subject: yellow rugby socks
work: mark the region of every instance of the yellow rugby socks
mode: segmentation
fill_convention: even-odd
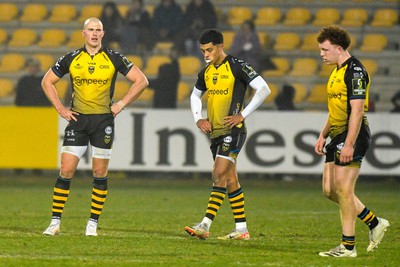
[[[53,191],[53,199],[52,214],[52,218],[55,219],[60,219],[62,215],[64,208],[69,196],[71,180],[69,179],[61,178],[63,177],[59,176],[55,184]]]

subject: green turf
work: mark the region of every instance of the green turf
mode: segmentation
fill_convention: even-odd
[[[69,200],[65,208],[60,235],[56,237],[43,237],[42,233],[50,221],[51,196],[55,178],[45,173],[42,177],[28,175],[15,176],[11,173],[0,175],[0,266],[400,266],[400,230],[399,225],[400,181],[393,179],[359,181],[357,194],[377,215],[387,218],[392,224],[379,248],[372,253],[367,253],[368,229],[362,222],[357,221],[357,241],[358,257],[350,259],[320,258],[317,251],[328,249],[339,244],[341,231],[337,207],[322,196],[319,179],[301,179],[289,182],[276,179],[246,178],[240,179],[245,193],[247,219],[251,237],[250,241],[222,241],[215,238],[232,230],[234,225],[227,199],[225,201],[212,226],[209,239],[203,241],[191,237],[184,232],[184,226],[199,222],[203,217],[210,192],[211,182],[208,178],[166,179],[144,178],[112,178],[117,176],[110,173],[109,194],[99,224],[98,237],[85,237],[84,232],[89,213],[92,178],[78,177],[73,181]]]

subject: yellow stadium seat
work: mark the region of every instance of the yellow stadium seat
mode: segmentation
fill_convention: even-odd
[[[188,99],[192,91],[192,88],[185,82],[181,82],[183,81],[179,82],[178,87],[177,98],[178,102],[182,102]]]
[[[40,62],[41,68],[43,72],[47,72],[55,63],[55,58],[50,54],[33,54],[32,56]]]
[[[8,3],[0,3],[0,22],[10,22],[16,19],[19,13],[19,10],[18,5],[10,2]]]
[[[288,51],[297,49],[299,46],[301,41],[300,37],[297,33],[291,32],[280,32],[282,33],[278,33],[275,40],[275,44],[273,46],[274,50],[279,51]]]
[[[264,31],[258,31],[257,33],[260,41],[261,47],[266,47],[267,43],[268,45],[269,39],[268,34]]]
[[[38,43],[38,46],[44,48],[56,48],[61,46],[65,44],[67,37],[65,31],[62,29],[47,29],[42,32],[41,37]]]
[[[306,98],[308,94],[308,90],[306,86],[304,84],[300,83],[293,83],[292,86],[294,87],[295,91],[294,103],[298,104],[299,103],[303,102]]]
[[[349,34],[351,43],[350,44],[349,49],[353,49],[357,48],[358,44],[358,40],[357,40],[356,36],[350,33]]]
[[[48,21],[54,23],[68,23],[70,22],[77,17],[78,12],[76,6],[72,4],[56,4],[51,10],[50,17],[49,15]]]
[[[313,27],[314,26],[322,27],[330,25],[335,24],[340,20],[341,14],[340,16],[340,11],[336,8],[321,8],[316,11],[315,17],[312,23]]]
[[[46,18],[48,14],[48,10],[46,5],[45,4],[31,3],[32,4],[28,4],[23,8],[22,12],[22,16],[21,14],[20,19],[21,22],[30,23],[41,22],[45,21]]]
[[[179,66],[181,75],[185,76],[188,75],[197,75],[197,74],[200,70],[202,66],[202,64],[199,59],[198,57],[192,56],[182,56],[178,58]]]
[[[392,27],[397,23],[399,19],[399,16],[398,11],[394,10],[396,9],[384,8],[380,8],[382,9],[377,9],[374,13],[373,18],[370,25],[374,27]]]
[[[146,5],[144,9],[149,13],[150,17],[152,17],[155,9],[155,6],[150,4],[151,5]]]
[[[264,103],[268,104],[269,103],[273,102],[278,94],[279,90],[278,86],[274,83],[271,83],[269,82],[267,83],[271,91],[271,92],[264,101]],[[252,90],[251,88],[250,90]]]
[[[61,101],[65,99],[69,88],[69,81],[68,83],[67,79],[60,79],[55,85],[56,90],[59,98]]]
[[[312,76],[316,74],[318,68],[318,64],[314,58],[298,58],[296,59],[295,59],[292,65],[292,69],[289,74],[290,75],[296,77],[308,77]]]
[[[165,41],[160,41],[155,44],[154,49],[155,53],[163,54],[165,55],[169,54],[171,50],[174,45],[174,43],[173,42]]]
[[[143,65],[143,61],[141,57],[137,55],[126,55],[127,58],[135,65],[140,69],[142,69]]]
[[[2,45],[6,43],[8,39],[8,34],[7,30],[6,30],[2,28],[0,28],[0,45]]]
[[[83,6],[80,12],[80,17],[79,15],[78,22],[80,23],[84,23],[86,19],[90,18],[91,17],[95,17],[100,18],[102,11],[102,5],[100,4],[87,4]]]
[[[121,16],[125,18],[127,14],[130,7],[130,5],[121,4],[120,3],[117,7]]]
[[[170,57],[163,55],[155,55],[151,56],[147,59],[146,66],[143,72],[147,75],[157,75],[158,73],[159,67],[163,64],[171,62],[171,61]]]
[[[20,71],[24,68],[26,60],[23,54],[15,53],[6,53],[1,57],[0,66],[0,72],[11,73],[15,73]]]
[[[363,37],[361,45],[359,49],[360,51],[367,52],[378,52],[383,51],[386,46],[388,42],[386,35],[377,33],[378,34],[374,34],[370,33],[372,34],[367,34]]]
[[[307,98],[307,102],[314,104],[323,104],[327,102],[327,89],[326,84],[317,84],[312,87],[310,94]]]
[[[254,21],[256,26],[273,26],[280,22],[281,18],[281,11],[279,8],[275,7],[262,7],[257,10],[255,21]]]
[[[154,92],[155,91],[150,88],[146,88],[139,97],[136,101],[141,104],[147,106],[152,105],[154,93]]]
[[[318,73],[318,76],[323,77],[327,77],[325,78],[329,77],[332,72],[332,70],[337,66],[335,65],[330,65],[323,63],[321,63],[321,65],[320,69]]]
[[[14,90],[14,84],[12,79],[4,78],[0,78],[0,98],[5,97],[6,97],[12,94]]]
[[[235,32],[233,31],[224,31],[222,32],[224,39],[224,49],[228,51],[229,51],[230,48],[233,42],[235,36]]]
[[[132,84],[129,82],[125,80],[116,80],[114,93],[113,98],[115,102],[120,100],[129,90]]]
[[[66,46],[69,48],[77,49],[83,46],[84,42],[84,38],[82,34],[82,30],[76,30],[72,32],[67,42]]]
[[[367,9],[359,8],[347,8],[343,13],[343,18],[340,24],[341,26],[346,27],[360,27],[365,25],[368,19],[368,14],[366,10]]]
[[[233,6],[228,10],[227,15],[227,20],[228,24],[232,26],[236,26],[242,24],[244,21],[252,19],[253,15],[252,11],[249,7],[241,6]]]
[[[307,33],[309,34],[305,34],[301,45],[300,48],[303,51],[319,51],[318,43],[317,39],[318,33]]]
[[[378,69],[378,62],[373,59],[364,59],[361,61],[364,66],[369,74],[371,76],[372,76],[377,73]]]
[[[281,77],[288,73],[288,72],[290,68],[290,63],[288,59],[283,57],[272,57],[271,60],[274,65],[275,65],[275,69],[263,71],[262,74],[264,76],[268,79],[270,77]]]
[[[298,7],[291,7],[287,12],[283,21],[284,26],[303,26],[307,24],[310,21],[311,17],[311,12],[308,8]]]
[[[17,47],[28,47],[35,44],[37,40],[37,34],[35,30],[27,28],[23,28],[21,29],[16,29],[13,33],[12,31],[10,42],[9,40],[8,46],[12,48]]]

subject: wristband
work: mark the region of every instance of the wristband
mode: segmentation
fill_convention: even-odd
[[[116,103],[119,105],[123,110],[125,106],[125,104],[121,101],[123,100],[121,100]]]

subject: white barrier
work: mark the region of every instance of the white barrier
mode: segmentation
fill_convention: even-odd
[[[207,136],[199,132],[193,121],[191,111],[185,109],[173,110],[127,109],[116,118],[116,136],[110,166],[110,170],[145,171],[202,172],[209,172],[212,167],[212,159]],[[257,111],[246,120],[248,131],[247,139],[244,147],[240,153],[238,161],[238,170],[242,172],[265,173],[321,173],[324,159],[314,154],[313,147],[317,137],[327,118],[327,112],[295,112]],[[400,128],[399,121],[400,115],[387,113],[372,113],[367,115],[370,123],[373,140],[369,151],[363,162],[362,173],[372,175],[400,175]],[[86,158],[80,162],[79,169],[91,169],[91,160]],[[59,129],[60,137],[62,137],[66,122],[60,118]]]

